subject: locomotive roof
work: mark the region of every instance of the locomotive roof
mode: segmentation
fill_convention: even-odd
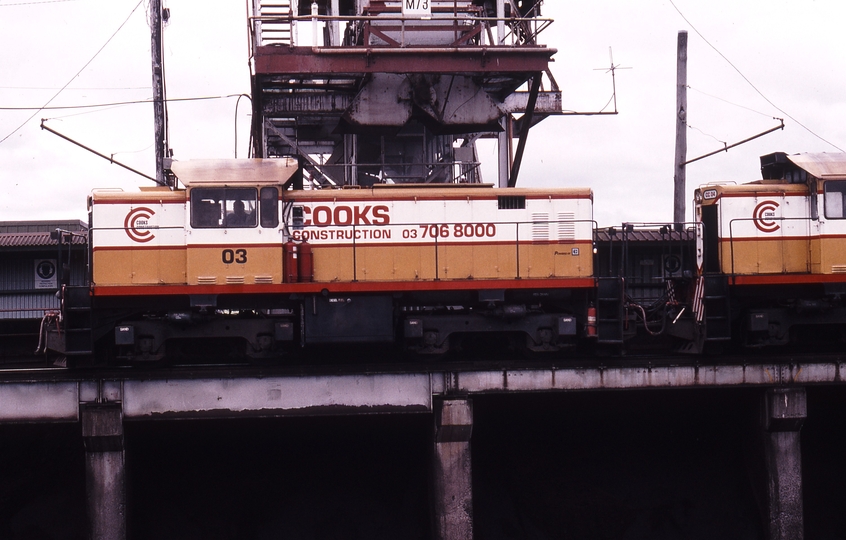
[[[469,197],[476,199],[495,199],[499,197],[520,196],[532,199],[544,199],[550,197],[587,199],[592,198],[592,189],[585,188],[493,188],[482,185],[469,185],[460,189],[456,189],[451,185],[419,187],[381,185],[377,187],[356,189],[333,189],[285,191],[282,197],[297,199],[347,199],[352,200],[369,198],[378,199],[465,199]]]
[[[97,201],[108,201],[112,203],[119,202],[129,201],[134,203],[141,202],[151,203],[168,201],[169,202],[184,202],[186,195],[184,190],[172,190],[166,187],[143,187],[138,191],[124,191],[121,189],[96,189],[92,191],[92,200]]]
[[[712,184],[700,186],[697,191],[715,190],[719,193],[750,193],[769,192],[773,193],[778,192],[785,192],[796,193],[807,192],[808,188],[807,184],[790,184],[780,180],[761,180],[743,184]]]
[[[820,179],[846,179],[846,153],[804,153],[802,154],[788,155],[787,158],[797,166],[803,169],[813,176]]]
[[[713,184],[701,186],[695,190],[695,198],[698,204],[707,205],[712,205],[724,197],[746,197],[792,195],[796,196],[807,195],[809,191],[807,184],[791,184],[781,180],[760,180],[755,182],[740,185],[732,184]]]
[[[591,188],[510,188],[466,187],[462,189],[453,189],[447,185],[443,187],[405,187],[393,189],[386,187],[379,188],[303,190],[289,190],[283,192],[283,198],[298,200],[350,200],[377,199],[381,200],[416,199],[424,200],[439,199],[491,199],[495,200],[499,197],[525,197],[529,199],[545,199],[551,197],[573,199],[592,199],[593,195]],[[186,198],[186,191],[181,189],[172,190],[166,187],[143,187],[138,191],[125,191],[121,189],[94,189],[91,196],[94,201],[111,202],[153,203],[160,202],[183,202]],[[211,184],[199,183],[195,186],[212,185],[223,185],[222,181]],[[255,185],[256,183],[244,182],[244,184]]]
[[[297,160],[290,158],[277,158],[273,159],[222,159],[173,161],[170,168],[184,186],[208,184],[223,185],[247,185],[268,184],[277,185],[286,183],[298,169]]]
[[[739,185],[731,184],[712,184],[700,186],[696,191],[701,194],[707,191],[714,191],[717,195],[728,194],[759,194],[764,192],[775,193],[807,193],[809,187],[802,176],[801,181],[791,180],[786,175],[791,167],[801,169],[811,176],[823,180],[841,180],[846,179],[846,153],[808,153],[789,155],[782,153],[777,153],[761,157],[763,163],[762,170],[765,179]],[[784,163],[788,163],[788,171],[784,170]],[[708,197],[709,201],[714,201],[717,197]]]

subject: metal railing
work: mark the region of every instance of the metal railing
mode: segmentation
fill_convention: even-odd
[[[440,161],[438,162],[384,163],[350,163],[328,164],[309,163],[305,165],[306,181],[314,188],[361,185],[368,187],[376,183],[381,184],[387,183],[400,184],[412,183],[423,184],[481,184],[480,161]]]
[[[421,47],[507,47],[538,46],[538,35],[552,24],[553,19],[537,17],[513,17],[501,18],[484,16],[481,11],[469,10],[463,13],[435,13],[429,18],[411,17],[393,12],[383,12],[375,15],[365,14],[350,16],[312,15],[298,16],[291,11],[285,16],[260,14],[249,17],[249,29],[253,52],[259,46],[307,46],[329,48],[382,47],[386,48]]]

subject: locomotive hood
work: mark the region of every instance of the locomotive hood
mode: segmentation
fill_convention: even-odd
[[[823,180],[830,179],[846,179],[846,153],[806,153],[786,156],[789,161],[797,167],[805,171],[812,176]]]
[[[244,184],[256,185],[263,184],[285,184],[298,169],[297,161],[290,158],[278,158],[276,159],[225,159],[203,160],[173,161],[170,169],[177,177],[182,184],[186,186],[206,184],[225,185]]]

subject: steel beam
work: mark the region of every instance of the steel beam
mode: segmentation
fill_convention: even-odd
[[[336,78],[344,75],[357,76],[363,73],[436,73],[441,74],[462,73],[478,75],[491,74],[524,74],[527,78],[534,73],[547,70],[551,57],[558,51],[544,47],[474,47],[446,48],[441,47],[425,48],[319,48],[303,47],[283,48],[266,46],[257,48],[255,58],[255,74],[260,75],[266,74],[331,75]]]
[[[262,97],[262,112],[267,118],[282,115],[297,114],[340,115],[347,109],[352,102],[353,96],[337,93],[304,93],[267,94]]]
[[[561,91],[542,91],[538,93],[534,109],[535,114],[542,115],[559,114],[563,114],[562,95]],[[511,94],[505,98],[502,108],[503,111],[514,114],[523,114],[526,112],[531,92],[519,91]]]

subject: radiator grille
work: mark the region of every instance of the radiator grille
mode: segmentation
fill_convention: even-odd
[[[532,241],[549,241],[549,217],[548,213],[532,213]]]
[[[558,213],[558,222],[557,226],[558,232],[558,240],[575,240],[575,222],[574,224],[575,214],[571,212]]]

